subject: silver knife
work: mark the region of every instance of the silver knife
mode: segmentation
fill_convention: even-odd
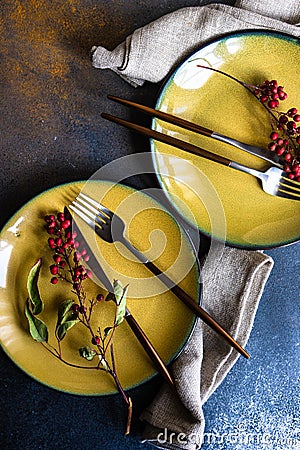
[[[229,137],[219,133],[212,131],[210,137],[219,141],[229,144],[238,148],[244,151],[260,158],[269,162],[273,165],[283,169],[283,165],[280,160],[280,157],[274,152],[272,152],[263,148],[241,142]]]
[[[175,387],[174,382],[167,367],[150,341],[127,307],[126,308],[125,319],[133,332],[148,355],[154,364],[156,368],[160,373],[168,384],[174,389]],[[77,233],[77,237],[84,242],[84,246],[89,256],[89,261],[84,263],[88,267],[99,282],[104,286],[107,291],[113,294],[114,291],[111,283],[98,260],[94,254],[86,240],[82,234],[68,208],[66,206],[64,209],[65,216],[71,218],[73,230]]]

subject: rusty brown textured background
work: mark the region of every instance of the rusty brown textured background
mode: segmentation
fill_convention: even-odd
[[[1,227],[19,207],[43,190],[68,181],[88,178],[99,168],[113,160],[137,151],[148,151],[148,142],[101,119],[100,112],[107,111],[129,117],[129,110],[109,103],[105,96],[110,93],[153,105],[160,86],[147,83],[142,88],[134,89],[112,72],[93,69],[89,61],[89,51],[92,45],[103,45],[111,50],[136,28],[181,7],[203,5],[212,1],[187,0],[2,0],[0,4],[0,144],[1,148],[0,217]],[[299,285],[300,247],[296,245],[268,252],[275,258],[275,266],[261,303],[249,344],[249,351],[253,355],[250,366],[239,362],[205,407],[207,429],[214,432],[215,444],[204,444],[203,449],[237,450],[245,448],[225,439],[245,424],[247,432],[261,436],[265,433],[287,438],[294,432],[299,421],[299,394],[295,381],[299,374],[299,364],[296,356],[296,348],[299,344],[299,329],[295,325],[299,308]],[[144,386],[134,390],[135,416],[132,436],[124,437],[124,410],[117,396],[101,398],[79,397],[58,392],[41,385],[20,371],[1,349],[0,354],[0,447],[6,450],[68,450],[99,449],[118,450],[151,449],[149,445],[140,444],[139,437],[142,426],[138,420],[138,414],[153,397],[161,382],[160,378],[155,378]],[[260,450],[263,446],[254,444],[246,447]],[[220,2],[233,5],[235,1],[225,0]],[[286,441],[279,448],[289,448]]]

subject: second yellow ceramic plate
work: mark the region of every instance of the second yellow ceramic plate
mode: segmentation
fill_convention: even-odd
[[[45,230],[44,216],[64,210],[84,187],[85,192],[117,213],[125,222],[127,235],[137,247],[151,258],[198,302],[199,296],[199,274],[193,251],[186,236],[169,213],[149,196],[125,186],[106,182],[96,182],[66,184],[45,192],[28,203],[12,217],[0,234],[0,342],[6,352],[16,364],[32,377],[49,386],[69,393],[102,395],[117,392],[112,377],[103,371],[90,369],[98,363],[86,361],[78,353],[79,347],[92,346],[91,336],[85,327],[80,324],[75,325],[61,342],[62,353],[66,363],[53,356],[44,346],[31,338],[25,314],[25,303],[28,296],[27,287],[27,277],[31,268],[39,258],[43,260],[38,287],[45,306],[39,317],[47,324],[49,332],[49,344],[57,348],[55,330],[58,306],[66,299],[77,299],[70,285],[61,280],[55,285],[50,283],[51,275],[49,267],[53,262],[53,252],[47,244],[49,236]],[[128,284],[128,307],[164,361],[168,363],[178,354],[186,342],[196,321],[194,315],[142,265],[120,246],[102,241],[93,231],[78,220],[78,224],[81,228],[111,281],[118,279],[124,286]],[[117,372],[122,385],[126,389],[138,385],[153,376],[156,372],[149,358],[125,321],[117,329],[114,338],[114,351]],[[100,325],[102,331],[112,325],[114,302],[101,302],[96,306],[93,322],[96,331]],[[102,287],[90,280],[85,280],[87,300],[96,298],[98,293],[106,294]],[[89,369],[73,367],[74,365],[90,367]]]
[[[300,107],[299,69],[300,65],[300,49],[299,40],[282,34],[262,31],[252,31],[225,36],[209,44],[193,54],[176,69],[161,91],[156,107],[161,110],[188,120],[241,141],[266,148],[268,144],[271,130],[268,115],[260,103],[241,85],[216,72],[198,67],[202,65],[221,70],[247,83],[257,85],[268,79],[276,79],[285,89],[289,98],[283,102],[281,108],[285,111],[292,107]],[[190,222],[196,225],[203,233],[225,242],[230,245],[250,249],[262,249],[295,242],[300,239],[300,202],[276,197],[266,194],[262,189],[259,181],[254,177],[187,153],[156,141],[152,141],[153,160],[161,186],[178,211]],[[270,165],[258,158],[226,144],[184,130],[156,119],[153,122],[153,128],[194,144],[248,166],[265,171]]]

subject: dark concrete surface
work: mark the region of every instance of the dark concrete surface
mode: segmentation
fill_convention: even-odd
[[[113,126],[100,118],[101,111],[112,111],[106,95],[110,93],[153,105],[160,86],[147,83],[142,88],[134,89],[112,72],[95,70],[90,65],[88,54],[92,45],[97,44],[112,49],[136,28],[181,7],[205,4],[210,2],[191,0],[3,0],[0,5],[0,118],[1,172],[0,225],[3,226],[8,218],[29,199],[48,188],[69,181],[89,178],[97,169],[122,156],[138,151],[148,151],[148,143],[120,127]],[[296,244],[288,247],[267,251],[275,259],[275,266],[262,298],[247,349],[253,355],[250,361],[239,360],[224,382],[204,407],[207,424],[204,449],[295,449],[299,431],[299,288],[300,245]],[[124,409],[118,396],[99,398],[68,395],[40,385],[18,369],[1,349],[0,354],[0,447],[7,450],[66,449],[142,449],[153,448],[138,442],[142,427],[138,419],[139,413],[151,401],[161,382],[159,377],[132,392],[135,404],[135,415],[132,435],[124,437]],[[237,432],[249,434],[248,442],[240,443],[235,436]],[[130,113],[122,108],[122,116]],[[144,182],[140,179],[135,181],[137,185]]]

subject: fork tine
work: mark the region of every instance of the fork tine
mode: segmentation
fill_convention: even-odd
[[[280,196],[288,199],[295,200],[300,200],[300,192],[296,192],[289,189],[288,187],[281,184],[280,184],[277,191],[276,196]]]
[[[292,180],[284,176],[283,176],[280,181],[282,182],[280,184],[287,186],[291,189],[292,189],[300,194],[300,185],[299,181]]]
[[[85,208],[86,211],[88,211],[88,215],[94,219],[99,225],[102,225],[108,221],[108,217],[101,213],[98,209],[91,205],[86,203],[85,201],[78,196],[76,199],[79,203],[76,204],[79,206],[81,206],[81,209]],[[101,221],[99,218],[99,217],[102,219]]]
[[[82,193],[80,193],[78,197],[82,197],[88,202],[99,210],[100,210],[104,213],[110,218],[112,218],[113,214],[113,212],[104,206],[93,199]]]
[[[291,194],[284,191],[278,190],[276,194],[277,198],[278,197],[284,198],[290,200],[298,201],[300,200],[300,196],[295,196],[292,194],[291,196]]]
[[[277,195],[294,200],[300,200],[300,185],[298,181],[292,180],[287,177],[283,176],[282,176],[280,180],[278,188]]]
[[[94,222],[83,212],[79,209],[79,205],[75,202],[71,202],[73,203],[69,205],[70,209],[72,210],[86,222],[90,227],[94,228]]]
[[[105,221],[99,219],[99,217],[94,214],[84,205],[81,204],[76,201],[71,202],[86,216],[88,217],[88,220],[92,220],[92,225],[94,229],[95,227],[95,221],[97,225],[98,226],[102,228],[105,223]]]

